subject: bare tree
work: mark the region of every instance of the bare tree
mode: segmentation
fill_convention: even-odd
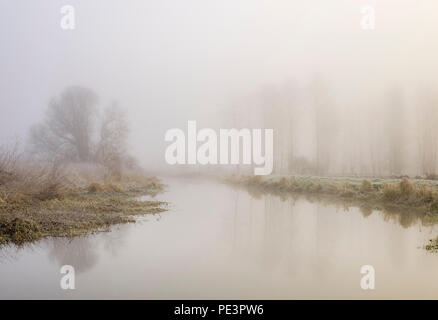
[[[331,147],[334,143],[337,137],[338,119],[337,111],[333,102],[323,81],[317,78],[310,85],[310,91],[314,112],[315,134],[315,154],[317,174],[320,175],[327,175],[329,170],[332,152]]]
[[[97,146],[97,153],[96,151],[97,160],[117,173],[121,170],[122,161],[126,154],[127,140],[129,129],[125,116],[125,115],[116,102],[114,102],[104,110],[100,130],[100,140]]]
[[[82,161],[89,161],[91,158],[91,136],[93,128],[93,119],[96,109],[97,97],[95,93],[89,89],[80,87],[69,87],[64,90],[60,97],[52,99],[49,104],[44,122],[35,126],[31,130],[30,139],[35,151],[42,153],[50,157],[72,158]]]
[[[438,100],[436,95],[428,90],[424,90],[420,96],[418,108],[418,143],[420,163],[420,170],[422,174],[428,175],[432,175],[436,173],[436,165],[438,157],[438,131],[436,128],[438,120],[438,107],[437,109]]]
[[[387,142],[388,168],[390,174],[401,175],[404,165],[403,161],[404,157],[405,138],[406,122],[404,118],[404,108],[402,94],[400,89],[394,88],[388,95],[387,113],[385,118],[387,119]]]
[[[19,161],[20,155],[18,151],[18,143],[14,143],[16,144],[12,147],[0,146],[0,186],[6,184],[15,179],[16,179],[17,165]]]

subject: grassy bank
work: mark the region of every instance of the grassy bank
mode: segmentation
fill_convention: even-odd
[[[436,181],[400,179],[375,179],[339,178],[284,176],[233,176],[227,179],[227,182],[236,185],[242,186],[255,193],[267,193],[282,196],[286,196],[292,194],[299,194],[320,196],[329,199],[351,203],[355,203],[361,206],[365,205],[372,208],[378,209],[389,207],[419,211],[429,214],[431,218],[438,216],[438,186]]]
[[[63,236],[70,237],[108,230],[110,225],[131,222],[135,222],[135,216],[147,214],[155,214],[166,210],[166,203],[157,201],[140,201],[135,198],[144,195],[155,195],[163,190],[163,186],[157,178],[147,177],[141,172],[131,172],[120,179],[114,180],[99,168],[93,167],[86,170],[82,168],[75,168],[67,170],[61,170],[55,166],[49,167],[39,166],[16,167],[0,170],[0,245],[12,243],[19,245],[46,237],[54,237]]]
[[[270,194],[284,198],[293,197],[291,198],[304,197],[310,201],[318,201],[328,204],[339,205],[347,209],[351,206],[358,207],[364,216],[370,215],[373,210],[380,210],[386,219],[395,218],[403,227],[407,227],[419,221],[425,225],[438,224],[438,185],[436,181],[419,179],[375,179],[339,178],[292,176],[240,176],[236,175],[226,179],[227,183],[235,186],[242,187],[256,197],[266,194]],[[427,251],[438,252],[438,238],[432,240],[424,247]]]

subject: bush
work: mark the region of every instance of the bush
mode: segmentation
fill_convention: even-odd
[[[429,180],[438,180],[438,174],[432,173],[427,173],[426,175],[426,179]]]
[[[345,182],[340,189],[340,192],[341,196],[348,197],[353,197],[355,193],[354,190],[353,186],[348,182]]]
[[[437,194],[435,190],[431,187],[426,185],[422,185],[417,188],[417,196],[422,202],[426,202],[428,203],[434,201],[436,198],[437,200]]]
[[[305,191],[309,192],[313,192],[316,191],[316,184],[311,181],[309,182],[305,185]]]
[[[121,187],[117,185],[111,183],[104,186],[105,191],[109,192],[122,193],[123,191]]]
[[[288,179],[288,186],[290,189],[294,189],[298,187],[299,185],[299,183],[297,179],[293,176]]]
[[[279,180],[278,185],[279,189],[283,191],[286,191],[290,189],[289,186],[289,180],[285,177],[283,177]]]
[[[88,193],[99,193],[103,192],[114,193],[122,193],[123,191],[121,187],[117,185],[111,183],[107,184],[102,184],[95,182],[94,182],[90,184],[87,189]]]
[[[400,189],[399,185],[395,184],[385,184],[383,188],[383,196],[385,200],[390,201],[394,201],[400,198]]]
[[[405,178],[398,184],[389,184],[384,185],[383,193],[384,197],[384,199],[390,201],[394,201],[402,199],[402,198],[407,199],[417,198],[418,197],[417,188],[412,182]]]
[[[87,189],[88,193],[92,193],[103,192],[104,189],[102,185],[96,182],[94,182],[90,184]]]
[[[416,188],[414,184],[407,179],[405,177],[400,183],[400,191],[401,195],[407,197],[407,198],[415,196],[416,192]]]
[[[63,187],[61,184],[57,183],[53,183],[46,186],[38,192],[35,196],[38,200],[44,201],[47,200],[60,199],[64,198],[64,195],[62,191]]]
[[[367,193],[373,191],[373,186],[370,181],[366,180],[363,180],[360,186],[360,192],[365,193]]]

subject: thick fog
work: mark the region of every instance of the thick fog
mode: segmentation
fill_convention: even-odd
[[[435,172],[437,152],[438,86],[436,82],[438,49],[437,2],[433,0],[326,1],[191,0],[183,1],[117,1],[113,0],[29,1],[3,0],[0,5],[0,102],[2,114],[0,121],[0,143],[7,143],[18,138],[23,145],[27,144],[29,128],[42,119],[50,99],[62,93],[65,87],[78,85],[90,88],[99,96],[99,106],[106,106],[115,100],[126,113],[130,125],[129,150],[147,168],[164,171],[169,167],[164,160],[166,130],[176,127],[186,130],[188,120],[196,120],[199,127],[223,128],[274,128],[275,173],[390,175],[421,175]],[[60,26],[62,6],[69,4],[75,8],[75,30],[63,30]],[[375,10],[375,28],[367,31],[361,27],[363,5],[372,5]]]

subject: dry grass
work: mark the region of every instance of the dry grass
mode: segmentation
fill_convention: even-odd
[[[368,193],[373,191],[374,190],[373,186],[369,180],[364,180],[361,182],[360,191],[360,192],[364,193]]]
[[[132,172],[119,181],[113,182],[99,172],[99,168],[94,168],[95,175],[91,169],[82,171],[77,168],[63,168],[57,164],[46,165],[34,163],[30,166],[28,160],[24,161],[14,152],[0,154],[0,245],[13,243],[18,245],[50,236],[75,236],[108,229],[110,225],[121,223],[134,222],[137,215],[158,213],[166,210],[166,203],[155,201],[138,201],[133,198],[146,194],[155,195],[163,190],[163,186],[155,177],[146,177],[141,171],[136,174]]]
[[[438,184],[431,180],[418,179],[410,180],[406,178],[400,179],[382,179],[362,180],[354,178],[334,178],[285,176],[279,177],[271,176],[267,177],[257,176],[231,176],[226,182],[243,187],[255,197],[258,198],[265,193],[275,195],[285,199],[289,197],[295,200],[302,196],[311,202],[317,201],[327,205],[336,205],[348,210],[350,206],[358,207],[365,217],[371,215],[374,209],[384,215],[384,219],[394,220],[404,227],[408,227],[419,221],[425,225],[433,225],[438,223]],[[438,253],[438,238],[430,240],[424,248],[429,251]]]
[[[405,228],[409,227],[416,223],[420,222],[424,225],[434,225],[438,223],[438,186],[434,181],[399,179],[377,179],[365,180],[354,178],[334,178],[291,176],[268,176],[264,177],[258,176],[240,176],[236,175],[226,179],[226,182],[238,187],[242,187],[254,197],[259,198],[265,194],[277,195],[283,200],[290,199],[294,201],[303,198],[310,202],[316,202],[326,205],[333,205],[348,211],[350,207],[357,207],[365,217],[371,215],[375,210],[384,216],[384,220],[391,220],[395,221]],[[429,251],[438,252],[438,238],[431,240],[424,248]]]
[[[438,252],[438,236],[437,238],[429,240],[429,244],[428,244],[424,247],[427,251],[434,252],[434,253]]]
[[[240,185],[257,192],[275,194],[283,196],[289,194],[299,193],[304,194],[314,194],[334,197],[350,201],[365,202],[371,205],[381,204],[394,206],[415,208],[434,215],[438,215],[438,189],[436,185],[417,182],[413,182],[407,179],[385,181],[380,179],[375,183],[369,180],[347,179],[336,179],[313,177],[273,177],[251,176],[234,176],[226,180],[230,183]]]

